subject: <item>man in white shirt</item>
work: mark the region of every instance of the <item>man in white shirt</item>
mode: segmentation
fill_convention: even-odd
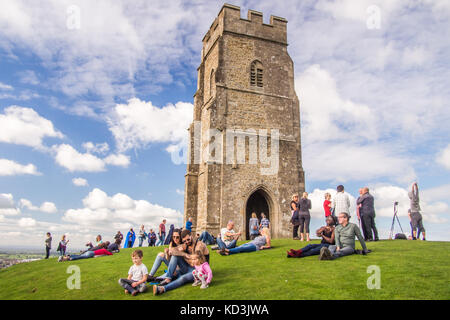
[[[337,188],[337,193],[333,199],[332,202],[331,207],[334,208],[334,212],[337,217],[340,213],[345,213],[350,214],[350,200],[347,194],[344,193],[344,186],[340,184]]]
[[[227,222],[227,227],[221,229],[220,237],[217,237],[217,244],[219,247],[219,249],[228,249],[235,248],[236,246],[237,241],[241,235],[241,232],[237,233],[233,230],[234,226],[234,222],[231,220]]]

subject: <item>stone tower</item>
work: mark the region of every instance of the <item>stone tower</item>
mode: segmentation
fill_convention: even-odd
[[[248,238],[248,221],[252,212],[256,212],[259,219],[262,212],[270,219],[272,237],[291,237],[290,204],[292,194],[303,192],[305,188],[301,154],[300,118],[299,101],[294,88],[294,64],[287,51],[287,20],[271,15],[270,24],[263,23],[263,13],[249,10],[247,19],[241,19],[240,8],[225,3],[203,39],[203,46],[198,74],[198,86],[194,98],[194,120],[189,129],[190,141],[185,187],[184,222],[189,217],[193,217],[193,231],[200,232],[206,230],[216,236],[231,218],[235,223],[235,230],[243,233],[242,239]]]

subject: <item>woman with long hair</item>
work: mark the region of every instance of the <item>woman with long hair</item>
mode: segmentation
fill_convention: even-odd
[[[222,255],[228,255],[240,253],[257,251],[271,248],[271,243],[270,230],[267,228],[263,228],[261,231],[261,235],[257,237],[253,240],[238,247],[230,249],[224,248],[217,252]]]
[[[308,193],[304,192],[299,202],[299,213],[300,231],[301,237],[300,241],[304,241],[306,234],[306,241],[310,241],[309,233],[309,229],[310,221],[311,218],[309,210],[311,209],[311,201],[308,197]]]

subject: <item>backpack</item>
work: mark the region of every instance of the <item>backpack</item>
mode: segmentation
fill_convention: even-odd
[[[407,238],[405,234],[401,233],[397,233],[395,236],[395,239],[407,240]]]

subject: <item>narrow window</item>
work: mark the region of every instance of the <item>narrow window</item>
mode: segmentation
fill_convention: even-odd
[[[251,64],[250,77],[250,85],[252,86],[263,87],[263,65],[259,61],[255,61]]]

